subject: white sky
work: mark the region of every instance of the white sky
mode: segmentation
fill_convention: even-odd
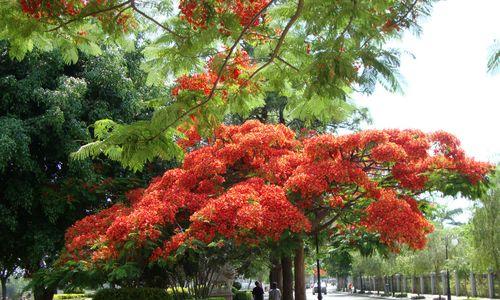
[[[482,160],[499,163],[500,157],[500,72],[495,75],[487,74],[488,51],[496,39],[500,41],[500,0],[447,0],[436,3],[430,17],[422,22],[423,32],[418,38],[408,32],[397,46],[415,55],[415,59],[408,54],[402,58],[400,71],[406,83],[404,95],[397,95],[387,92],[380,86],[372,96],[355,96],[358,105],[369,107],[374,123],[369,128],[417,128],[426,131],[445,130],[457,136],[468,154]],[[443,201],[451,207],[470,207],[471,202],[463,199],[449,200]],[[469,214],[465,214],[459,219],[466,220]]]

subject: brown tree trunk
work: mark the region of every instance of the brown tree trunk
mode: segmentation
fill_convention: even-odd
[[[283,289],[283,285],[282,268],[280,260],[276,258],[272,258],[271,261],[271,267],[269,281],[271,283],[276,282],[278,286],[278,287],[281,291]]]
[[[0,279],[1,283],[2,293],[2,300],[6,300],[7,296],[7,291],[6,286],[7,278],[5,277],[1,277]]]
[[[295,252],[294,264],[295,294],[295,300],[306,300],[306,293],[305,272],[304,249],[303,241],[300,241],[299,245]]]
[[[281,259],[282,270],[283,276],[282,300],[293,300],[293,280],[292,265],[292,261],[291,256],[282,256]]]

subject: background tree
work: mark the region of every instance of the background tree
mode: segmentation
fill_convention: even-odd
[[[497,272],[500,270],[499,260],[500,250],[500,224],[498,214],[500,207],[500,178],[498,168],[495,176],[492,180],[492,186],[485,196],[481,198],[479,202],[475,206],[473,212],[473,216],[470,222],[470,231],[472,244],[474,265],[478,270],[485,270],[491,267]]]
[[[368,257],[353,255],[353,264],[352,273],[357,274],[362,270],[373,268],[377,274],[365,273],[369,275],[388,275],[398,273],[418,275],[434,272],[438,273],[447,268],[458,273],[461,279],[465,279],[462,284],[467,284],[470,272],[487,272],[490,267],[497,271],[495,251],[499,251],[495,241],[498,224],[496,219],[497,209],[495,202],[498,198],[496,194],[498,187],[498,179],[496,174],[491,180],[489,190],[474,204],[471,219],[466,223],[457,222],[454,216],[460,211],[447,209],[446,207],[434,204],[428,214],[434,225],[435,231],[428,236],[428,242],[424,250],[419,251],[403,248],[399,255],[376,255]],[[457,246],[449,245],[449,258],[446,262],[444,244],[446,239],[458,241]],[[374,268],[373,265],[383,262],[383,268]],[[351,248],[350,253],[354,253]]]
[[[58,52],[45,53],[33,52],[20,62],[12,61],[6,53],[6,45],[2,44],[0,59],[0,145],[0,241],[3,246],[0,250],[0,265],[2,269],[2,284],[15,268],[24,270],[27,277],[31,276],[38,270],[46,268],[56,259],[63,244],[64,232],[74,221],[122,199],[124,192],[150,178],[149,172],[135,175],[124,171],[119,166],[100,159],[84,161],[69,160],[69,154],[77,149],[82,142],[91,140],[94,129],[90,125],[97,120],[105,118],[119,119],[128,122],[146,117],[148,112],[142,99],[159,95],[158,91],[144,88],[144,77],[138,67],[141,56],[136,52],[124,55],[111,49],[99,58],[82,57],[78,64],[67,67]],[[52,294],[52,287],[35,293],[37,300],[42,293]],[[150,172],[154,173],[156,166],[151,164]]]

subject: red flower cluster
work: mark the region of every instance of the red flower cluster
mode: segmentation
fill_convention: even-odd
[[[219,85],[231,85],[246,86],[248,81],[243,78],[242,74],[247,73],[255,67],[246,51],[242,50],[237,50],[234,55],[226,64],[222,70],[221,69],[226,58],[226,53],[221,53],[211,58],[208,62],[204,73],[199,73],[191,75],[184,75],[178,78],[174,87],[171,92],[174,97],[178,97],[182,91],[198,92],[204,96],[209,96],[217,79],[218,74],[220,73]],[[222,92],[222,97],[226,98],[227,94]]]
[[[182,167],[165,172],[163,176],[152,181],[148,188],[128,193],[130,207],[118,205],[77,222],[66,234],[66,247],[72,258],[89,260],[111,259],[124,249],[125,243],[133,242],[136,248],[144,247],[146,241],[155,243],[158,247],[151,253],[150,260],[168,257],[182,244],[193,245],[195,240],[207,243],[230,240],[236,243],[256,244],[280,238],[285,231],[296,232],[310,231],[312,224],[321,224],[322,220],[308,220],[306,216],[313,216],[316,209],[327,210],[326,216],[346,211],[357,214],[360,221],[355,224],[337,222],[337,226],[379,233],[382,241],[396,251],[401,243],[417,249],[425,245],[426,236],[433,228],[420,212],[417,199],[406,196],[422,194],[433,187],[427,185],[429,175],[435,172],[459,174],[474,184],[491,170],[491,166],[465,157],[456,138],[445,133],[426,134],[416,130],[371,130],[342,136],[320,135],[297,138],[294,132],[282,125],[265,125],[257,121],[249,121],[239,126],[220,126],[212,142],[187,154]],[[348,210],[356,203],[356,210]]]
[[[406,244],[415,249],[423,249],[426,243],[426,235],[433,231],[433,226],[425,218],[419,210],[414,199],[406,201],[400,197],[398,198],[394,191],[390,190],[383,190],[379,199],[368,206],[366,210],[367,215],[361,222],[368,230],[380,233],[381,237],[381,241],[389,245],[392,249],[397,249],[399,244]]]
[[[61,18],[74,16],[84,12],[97,11],[107,7],[111,7],[117,4],[117,0],[19,0],[23,12],[24,12],[34,18],[39,19],[43,18],[48,20],[51,23],[60,22]],[[132,16],[129,12],[119,12],[111,9],[109,12],[99,14],[96,18],[101,22],[113,22],[120,26],[124,32],[126,31],[131,27],[135,26]],[[84,30],[78,33],[83,36],[87,34]]]
[[[178,96],[180,91],[185,90],[185,91],[202,92],[205,96],[209,95],[212,89],[215,82],[217,76],[212,73],[200,73],[202,74],[184,75],[180,77],[176,80],[176,86],[172,90],[172,95],[176,97]]]
[[[107,240],[107,231],[109,227],[116,219],[129,213],[131,209],[120,204],[116,204],[93,215],[88,216],[77,222],[71,227],[67,231],[65,236],[67,252],[70,254],[71,259],[76,260],[101,257],[104,258],[109,258],[117,256],[117,252],[110,252],[108,247],[101,247],[95,251],[93,247],[102,243]]]
[[[226,14],[231,14],[236,16],[242,26],[250,25],[255,26],[259,25],[261,18],[255,17],[265,6],[269,4],[270,0],[197,0],[181,0],[179,6],[181,13],[181,17],[191,24],[196,28],[206,28],[208,24],[218,16]],[[221,26],[224,27],[222,22],[220,22]]]
[[[19,0],[23,11],[28,14],[35,18],[48,17],[55,17],[63,15],[68,15],[72,16],[77,14],[85,7],[89,4],[89,1],[83,0],[72,0],[64,1],[66,0],[54,1],[32,0]]]

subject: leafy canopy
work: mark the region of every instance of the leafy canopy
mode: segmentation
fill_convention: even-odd
[[[345,119],[355,109],[348,99],[353,90],[371,94],[377,82],[392,91],[400,90],[397,69],[399,65],[399,52],[384,45],[391,39],[398,38],[405,29],[419,31],[418,19],[427,14],[433,1],[429,0],[344,0],[338,1],[294,0],[279,1],[271,0],[183,0],[176,2],[168,0],[145,1],[125,0],[91,1],[75,0],[6,0],[0,9],[0,38],[9,42],[11,56],[20,59],[33,49],[49,50],[59,48],[66,63],[75,63],[80,53],[99,54],[103,45],[111,43],[129,44],[134,33],[145,30],[147,38],[152,40],[143,52],[147,59],[142,67],[147,73],[147,83],[170,89],[169,95],[150,101],[155,110],[150,120],[126,124],[120,120],[104,120],[95,124],[97,135],[95,141],[82,147],[74,156],[82,158],[103,153],[131,168],[136,170],[155,157],[168,159],[182,155],[174,140],[183,134],[176,128],[196,125],[203,136],[210,136],[228,113],[246,116],[255,108],[264,106],[264,96],[271,91],[289,98],[284,111],[290,119],[327,122]],[[194,115],[198,121],[195,125],[191,119]]]

